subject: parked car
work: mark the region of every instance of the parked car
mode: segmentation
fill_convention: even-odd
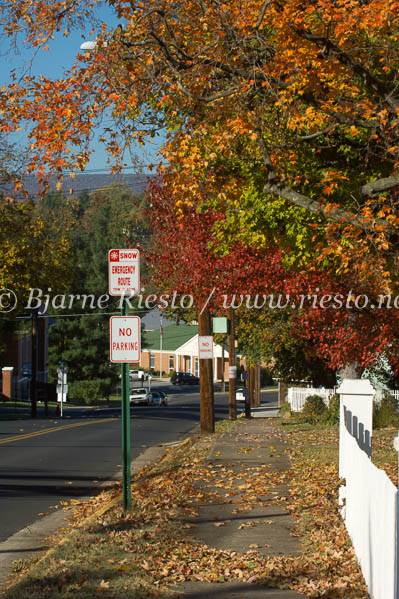
[[[178,372],[173,374],[170,380],[171,383],[175,385],[190,384],[199,384],[200,381],[198,377],[190,373],[180,372]]]
[[[129,376],[130,380],[147,380],[148,376],[144,371],[140,370],[130,370],[129,368]]]
[[[167,401],[167,397],[165,393],[161,391],[152,391],[152,397],[154,406],[155,405],[162,406],[162,405],[166,406],[168,402]]]
[[[236,389],[236,401],[241,401],[245,402],[245,400],[248,395],[248,389],[244,387],[241,387]]]
[[[143,403],[147,405],[153,405],[153,399],[152,394],[150,390],[145,388],[134,389],[130,390],[129,399],[131,404],[141,404]]]

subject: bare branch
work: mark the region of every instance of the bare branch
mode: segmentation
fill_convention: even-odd
[[[334,129],[339,125],[336,124],[321,131],[317,132],[316,133],[304,136],[299,136],[298,139],[302,141],[304,141],[311,140],[326,134],[327,133]]]
[[[262,10],[255,28],[256,32],[259,29],[263,21],[266,11],[267,7],[270,5],[270,0],[265,0],[264,4],[263,5]]]

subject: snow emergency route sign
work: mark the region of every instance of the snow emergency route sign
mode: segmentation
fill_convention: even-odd
[[[110,318],[110,362],[122,363],[139,362],[141,345],[140,334],[140,318],[136,316],[114,316]]]
[[[130,297],[139,293],[140,286],[139,265],[139,251],[136,249],[111,249],[109,252],[109,294],[112,296],[125,296]]]

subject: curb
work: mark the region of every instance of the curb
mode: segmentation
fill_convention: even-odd
[[[87,525],[116,505],[122,501],[122,493],[120,492],[117,496],[110,500],[108,503],[97,510],[83,521],[78,528],[80,528]],[[57,549],[71,539],[78,529],[74,529],[64,537],[54,546],[47,550],[39,560],[35,562],[34,566],[38,565],[54,553],[55,553]],[[162,452],[166,452],[169,447],[182,447],[191,441],[192,437],[191,436],[180,442],[175,442],[167,444],[150,447],[140,456],[133,460],[131,465],[143,458],[144,454],[152,451],[156,448],[162,449]],[[147,464],[144,464],[132,469],[137,471]],[[163,463],[166,460],[167,454],[160,460],[159,464]],[[146,463],[153,463],[152,459]]]
[[[25,560],[33,560],[38,552],[37,546],[42,544],[44,540],[59,532],[62,525],[61,519],[67,520],[64,510],[58,510],[16,532],[0,544],[0,547],[8,543],[12,545],[19,542],[24,544],[24,538],[28,537],[28,547],[21,548]],[[183,446],[191,441],[196,432],[197,425],[189,433],[188,437],[183,440],[149,447],[131,462],[132,474],[152,463],[161,456],[160,464],[166,459],[167,455],[163,455],[171,447]],[[6,584],[12,574],[11,567],[13,562],[19,561],[13,549],[9,553],[6,548],[2,550],[3,564],[0,560],[0,594],[9,586]],[[32,569],[55,553],[58,548],[69,541],[78,530],[74,529],[69,532],[52,547],[48,548],[32,565]],[[122,501],[122,491],[117,496],[112,498],[107,504],[98,509],[80,524],[79,528],[94,520]],[[110,481],[105,481],[98,489],[104,488],[110,485]],[[122,470],[115,474],[118,478],[122,478]],[[82,497],[82,501],[88,500],[91,496]],[[33,532],[33,528],[38,529]]]

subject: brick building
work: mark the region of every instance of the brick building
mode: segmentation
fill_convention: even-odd
[[[162,340],[161,344],[161,330],[145,331],[143,335],[140,367],[147,370],[162,371],[163,375],[168,375],[171,371],[184,372],[189,372],[199,377],[198,326],[194,325],[178,324],[180,325],[171,325],[163,327]],[[221,380],[222,376],[223,361],[224,361],[225,379],[228,379],[228,360],[229,356],[227,350],[224,351],[224,357],[222,346],[214,343],[213,349],[214,361],[213,365],[214,379]]]

